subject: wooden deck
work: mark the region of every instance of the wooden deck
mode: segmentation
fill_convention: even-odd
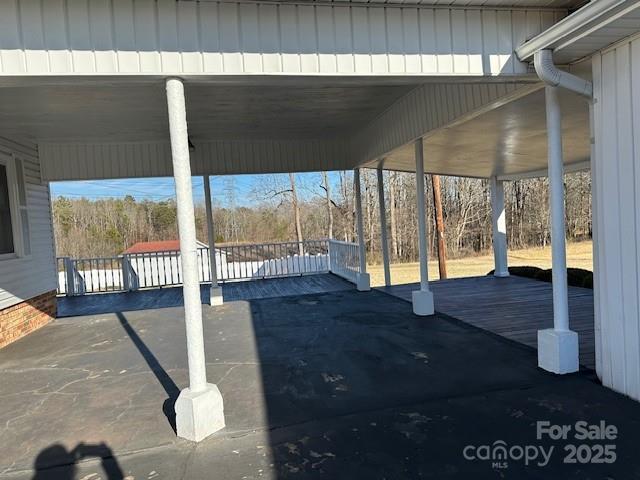
[[[183,294],[182,287],[167,287],[142,290],[134,292],[120,293],[88,294],[83,296],[58,298],[58,317],[63,317],[132,311],[172,307],[183,305]],[[334,292],[355,289],[354,285],[332,274],[318,274],[313,275],[224,283],[222,287],[223,291],[223,299],[227,301],[250,300],[277,297]],[[204,304],[209,304],[209,285],[201,285],[201,297]]]
[[[552,284],[520,277],[498,278],[491,276],[452,279],[430,282],[434,296],[436,310],[465,322],[535,348],[537,347],[537,330],[553,327]],[[580,362],[584,366],[595,370],[594,308],[592,290],[574,287],[569,287],[569,301],[570,327],[579,334],[580,344]],[[418,283],[379,288],[380,290],[404,300],[411,301],[411,292],[420,288]]]

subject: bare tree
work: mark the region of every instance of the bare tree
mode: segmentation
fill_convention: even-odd
[[[390,214],[390,223],[392,251],[393,259],[397,258],[399,254],[398,247],[396,216],[396,172],[392,172],[389,179],[389,192]]]
[[[292,205],[294,214],[296,234],[298,243],[299,256],[304,256],[303,236],[300,215],[300,208],[296,188],[296,184],[295,177],[294,173],[289,173],[289,177],[291,188],[290,193],[291,191]]]
[[[325,191],[326,204],[328,224],[327,227],[327,236],[329,239],[333,238],[333,224],[334,222],[332,205],[330,185],[328,176],[327,172],[322,172],[323,188]]]
[[[447,279],[446,259],[445,230],[442,205],[441,196],[441,184],[439,175],[431,175],[432,179],[433,199],[435,214],[435,218],[437,241],[437,246],[439,269],[439,279]]]
[[[228,200],[215,208],[216,242],[255,243],[278,241],[292,241],[299,244],[306,238],[325,238],[329,225],[333,234],[353,242],[355,228],[353,186],[349,172],[339,172],[337,188],[331,189],[329,178],[323,174],[321,185],[315,180],[311,189],[300,175],[277,175],[261,177],[254,187],[252,202],[237,201],[237,189],[231,177],[225,181],[223,192]],[[58,254],[79,257],[114,256],[138,241],[177,239],[176,205],[174,200],[137,200],[132,197],[90,199],[57,197],[52,202],[55,239]],[[444,237],[434,234],[429,235],[430,254],[436,255],[440,238],[444,240],[447,256],[453,258],[489,251],[492,239],[489,183],[485,180],[440,176],[440,197],[442,209],[442,223],[447,233]],[[546,245],[550,239],[548,184],[547,179],[527,179],[505,183],[505,204],[507,216],[507,236],[510,249]],[[395,261],[416,261],[418,254],[417,244],[415,175],[411,173],[391,172],[387,186],[391,241],[390,250]],[[591,178],[589,172],[566,174],[566,236],[573,241],[591,238]],[[378,198],[373,187],[373,172],[364,173],[365,237],[369,246],[375,245],[380,226]],[[432,232],[438,232],[437,186],[433,181],[426,184],[427,215],[432,221]],[[197,205],[195,210],[198,239],[206,240],[206,219],[203,205]],[[372,262],[380,261],[380,252],[376,246],[376,252],[369,251],[368,259]]]

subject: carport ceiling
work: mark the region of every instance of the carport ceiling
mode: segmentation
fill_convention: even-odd
[[[493,6],[505,8],[512,7],[520,8],[524,7],[555,8],[574,8],[585,3],[588,0],[448,0],[445,2],[438,0],[295,0],[299,3],[332,4],[348,4],[353,3],[359,5],[365,4],[378,5],[391,5],[414,6],[418,5],[427,6],[437,5],[438,6],[457,7],[480,6],[488,7]],[[293,0],[274,0],[278,3],[287,3]]]
[[[189,130],[194,144],[206,140],[348,138],[417,85],[406,81],[354,79],[297,79],[293,82],[283,78],[259,84],[254,81],[239,82],[236,78],[214,83],[186,83]],[[0,136],[41,142],[92,143],[165,141],[169,138],[164,82],[157,79],[129,83],[84,81],[43,85],[36,82],[0,87]],[[514,175],[544,169],[547,161],[544,98],[544,90],[540,90],[462,123],[435,131],[425,137],[425,171],[434,173],[478,177],[497,175]],[[585,101],[567,92],[562,92],[565,164],[589,160],[588,106]],[[412,145],[406,145],[386,155],[385,168],[408,171],[415,169]]]
[[[547,165],[547,147],[544,90],[542,89],[463,123],[439,130],[424,138],[425,171],[431,173],[477,177],[489,177],[495,175],[514,175],[546,169]],[[565,165],[589,161],[590,156],[588,103],[583,99],[566,91],[561,91],[561,105],[563,116],[563,145]],[[388,155],[384,163],[385,169],[415,172],[414,145],[406,145]]]
[[[315,139],[346,136],[372,119],[415,86],[411,84],[321,84],[303,81],[299,84],[240,85],[199,83],[186,85],[187,111],[190,135],[195,143],[200,139]],[[39,141],[67,142],[80,141],[114,142],[167,140],[168,124],[164,84],[161,80],[153,83],[124,85],[120,84],[79,83],[74,85],[37,85],[0,87],[0,135]]]

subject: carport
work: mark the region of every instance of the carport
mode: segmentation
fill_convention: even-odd
[[[638,1],[600,0],[572,13],[574,2],[560,2],[548,9],[522,1],[522,5],[443,8],[427,4],[375,6],[344,2],[335,5],[279,2],[105,2],[97,9],[82,1],[70,8],[50,2],[38,5],[20,1],[0,7],[0,131],[10,168],[30,174],[31,194],[38,201],[50,181],[173,176],[176,182],[185,307],[168,313],[185,321],[188,367],[175,408],[177,436],[200,442],[232,420],[222,408],[255,401],[253,392],[226,400],[209,380],[205,352],[210,359],[218,347],[204,334],[191,188],[191,176],[354,169],[359,232],[361,228],[359,168],[415,170],[418,196],[421,284],[412,294],[413,318],[404,303],[377,292],[334,294],[319,300],[292,299],[314,315],[331,316],[336,305],[356,309],[346,323],[373,323],[370,302],[414,332],[436,350],[449,348],[460,338],[472,339],[465,362],[465,377],[483,382],[474,395],[501,389],[501,373],[518,379],[518,388],[542,384],[538,407],[546,408],[543,397],[574,388],[611,407],[613,422],[633,404],[580,378],[559,379],[538,370],[530,353],[434,313],[434,300],[427,278],[427,230],[424,212],[424,173],[435,173],[491,179],[496,276],[507,276],[503,181],[535,175],[550,176],[553,232],[553,327],[538,331],[538,366],[560,375],[579,371],[577,334],[570,329],[564,238],[563,171],[585,168],[602,156],[592,156],[592,136],[601,148],[610,147],[611,132],[602,117],[612,94],[605,69],[594,69],[593,86],[590,80],[589,56],[620,42],[636,43]],[[40,229],[14,236],[25,245],[12,254],[1,292],[8,308],[48,289],[55,267],[33,260],[25,238],[42,239],[44,261],[51,250],[46,201],[38,209]],[[618,323],[600,323],[611,292],[596,290],[596,355],[612,356],[619,336],[630,359],[639,352],[637,338],[624,339],[624,321],[637,326],[637,311],[627,308]],[[607,385],[637,398],[638,370],[626,370],[618,357],[597,371]],[[442,399],[465,394],[447,386],[443,372],[456,371],[458,359],[448,349],[430,385],[441,385]],[[245,312],[245,328],[255,327],[261,310],[272,322],[279,316],[297,321],[265,300]],[[370,396],[389,379],[376,370],[370,371],[361,410],[384,408]],[[368,290],[364,244],[359,234],[357,289]],[[619,251],[605,244],[600,232],[595,240],[603,245],[597,257],[597,269]],[[605,175],[598,185],[600,203],[617,183]],[[204,311],[206,319],[240,307],[221,305]],[[499,357],[479,362],[471,353],[493,349]],[[558,400],[563,409],[579,410],[574,397]],[[413,349],[412,340],[399,333],[400,350]],[[22,184],[13,173],[11,192],[17,199]],[[582,407],[586,418],[600,411],[591,403]],[[617,78],[632,93],[634,76]],[[559,54],[569,67],[561,70],[552,63]],[[289,390],[301,374],[289,368]],[[133,340],[128,319],[116,319]],[[142,353],[155,374],[154,354]],[[12,212],[16,225],[34,225]],[[288,338],[267,348],[275,355]],[[506,396],[526,409],[529,400]],[[341,380],[331,372],[325,372],[330,385]],[[132,382],[124,391],[131,393],[144,386]],[[361,355],[380,356],[373,345]],[[416,346],[416,358],[430,364]],[[590,110],[594,95],[603,102]],[[29,276],[41,282],[36,293]],[[292,422],[313,422],[313,418],[299,417]],[[290,425],[285,413],[277,425]],[[135,415],[141,406],[132,403],[130,413]],[[631,129],[621,143],[637,134]],[[293,442],[289,454],[302,447]],[[595,209],[600,217],[609,206]],[[245,342],[253,335],[236,334]],[[324,344],[317,354],[329,355]],[[602,326],[607,341],[598,338]]]

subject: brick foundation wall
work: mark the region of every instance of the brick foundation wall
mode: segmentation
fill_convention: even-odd
[[[40,328],[48,323],[55,318],[57,306],[56,299],[56,291],[51,291],[7,308],[0,311],[0,348],[9,344]]]

